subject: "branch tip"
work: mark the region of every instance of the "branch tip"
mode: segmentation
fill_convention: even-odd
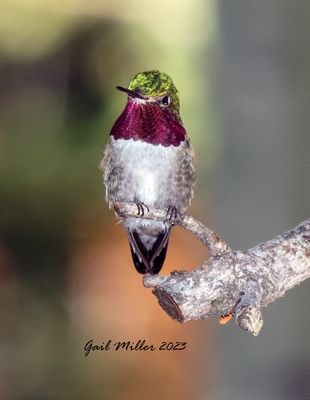
[[[158,301],[159,304],[164,311],[173,319],[178,321],[179,322],[184,322],[184,319],[181,311],[179,307],[173,298],[165,291],[159,287],[157,287],[153,290],[153,294],[157,297]]]
[[[237,323],[239,327],[246,331],[253,334],[255,336],[257,336],[262,328],[263,322],[261,310],[251,306],[245,309],[244,309],[242,313],[238,315],[235,316],[236,323]]]

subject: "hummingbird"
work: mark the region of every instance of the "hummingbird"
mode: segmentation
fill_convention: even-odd
[[[194,151],[182,122],[179,111],[180,107],[179,102],[178,92],[170,76],[156,70],[139,73],[132,79],[127,87],[116,86],[118,90],[124,92],[127,96],[126,106],[112,128],[100,167],[103,172],[104,181],[106,189],[106,198],[111,209],[116,202],[136,203],[139,217],[131,217],[121,218],[128,237],[134,266],[140,274],[158,274],[161,269],[165,259],[172,225],[171,218],[178,215],[183,215],[190,204],[194,194],[195,178],[195,172]],[[150,207],[167,210],[167,221],[163,222],[142,218]]]

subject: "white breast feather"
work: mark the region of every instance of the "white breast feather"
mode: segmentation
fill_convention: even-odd
[[[120,139],[116,140],[112,137],[110,140],[110,162],[116,162],[124,168],[125,177],[124,178],[131,186],[132,193],[143,202],[151,206],[158,200],[158,196],[161,191],[160,186],[166,182],[168,176],[174,168],[177,157],[179,151],[177,147],[173,146],[166,147],[161,145],[153,145],[146,142]]]

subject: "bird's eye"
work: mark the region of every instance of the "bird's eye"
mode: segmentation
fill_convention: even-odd
[[[170,96],[167,95],[163,97],[161,101],[161,104],[166,107],[168,107],[170,105],[171,101],[171,100]]]

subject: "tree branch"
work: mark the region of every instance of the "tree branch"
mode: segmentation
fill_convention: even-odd
[[[207,247],[212,255],[216,255],[224,253],[231,250],[227,243],[221,238],[216,234],[201,223],[190,216],[185,215],[175,218],[171,219],[167,216],[167,212],[162,210],[156,209],[149,209],[149,211],[144,214],[143,217],[144,218],[150,219],[158,221],[166,221],[179,226],[192,233]],[[138,211],[136,204],[132,203],[115,203],[114,206],[116,213],[119,217],[140,217],[137,213]]]
[[[153,292],[162,308],[174,319],[180,322],[184,322],[195,319],[205,319],[212,316],[231,314],[240,327],[256,336],[259,332],[263,323],[261,309],[282,296],[289,289],[297,285],[310,276],[310,219],[301,223],[296,227],[279,235],[275,238],[246,251],[234,251],[219,236],[191,217],[187,216],[182,216],[169,222],[178,225],[191,232],[210,250],[211,256],[203,265],[194,271],[186,271],[173,272],[170,276],[150,275],[144,275],[144,285],[148,288],[153,288]],[[137,217],[137,209],[135,204],[117,203],[114,208],[120,217],[131,216]],[[163,210],[150,209],[143,217],[152,219],[165,221],[169,220]]]

